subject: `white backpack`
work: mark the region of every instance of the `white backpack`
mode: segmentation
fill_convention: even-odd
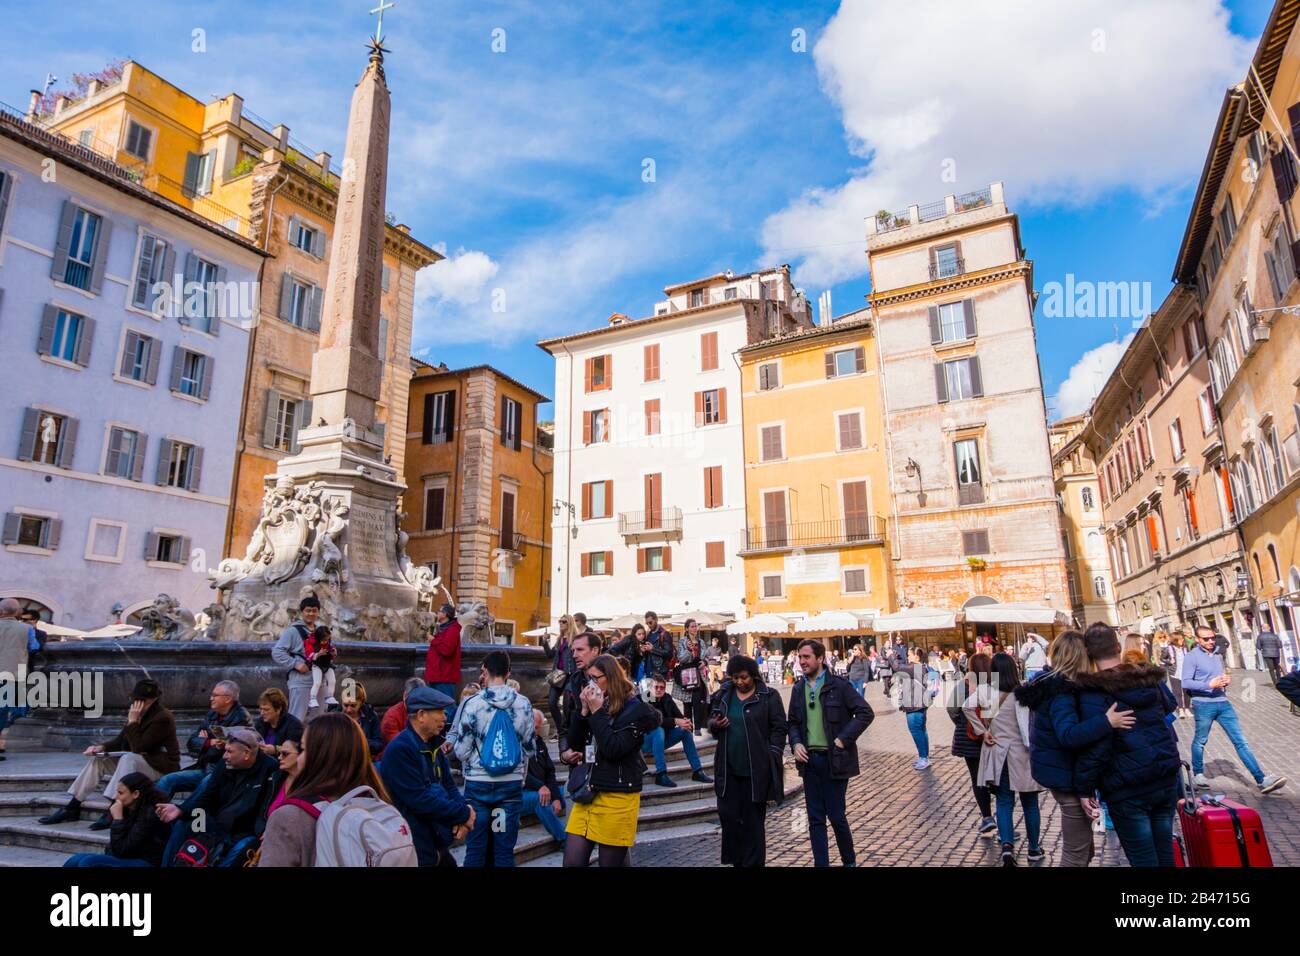
[[[316,828],[315,867],[416,867],[417,858],[409,826],[395,806],[379,799],[371,787],[361,785],[333,802],[316,804],[320,811]]]

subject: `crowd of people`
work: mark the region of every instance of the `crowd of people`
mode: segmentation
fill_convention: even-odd
[[[1016,647],[980,640],[972,653],[891,642],[841,653],[804,639],[787,655],[756,645],[753,657],[704,637],[693,620],[675,640],[653,614],[607,645],[581,614],[561,618],[548,681],[550,726],[513,679],[506,650],[485,653],[476,682],[460,687],[460,629],[450,604],[439,611],[422,676],[406,680],[400,701],[379,715],[355,679],[336,685],[329,674],[336,656],[310,596],[272,650],[289,690],[265,688],[250,711],[231,679],[212,685],[208,712],[182,748],[159,682],[140,679],[131,693],[125,724],[115,736],[85,749],[86,764],[68,789],[66,803],[38,821],[48,826],[81,819],[84,803],[101,795],[109,805],[90,828],[110,831],[107,853],[73,855],[65,865],[77,867],[410,865],[455,866],[452,845],[464,841],[464,866],[513,866],[521,819],[531,814],[563,848],[564,866],[631,866],[645,777],[674,788],[666,751],[679,746],[694,782],[712,785],[721,829],[721,863],[752,868],[766,863],[766,813],[787,798],[786,753],[800,778],[813,864],[829,866],[832,833],[843,865],[858,863],[847,807],[848,784],[861,771],[858,741],[876,717],[863,695],[867,683],[879,679],[902,715],[917,750],[916,771],[931,769],[929,713],[941,701],[952,723],[951,753],[967,763],[981,836],[999,840],[1003,865],[1017,864],[1015,810],[1018,803],[1031,864],[1045,859],[1041,823],[1045,791],[1060,806],[1063,866],[1086,866],[1093,856],[1096,820],[1107,820],[1132,865],[1171,866],[1173,817],[1180,790],[1177,721],[1192,717],[1192,785],[1208,790],[1203,749],[1215,723],[1222,727],[1263,795],[1277,791],[1287,779],[1264,772],[1246,740],[1230,700],[1221,640],[1208,628],[1196,628],[1190,650],[1179,635],[1122,639],[1104,623],[1046,640],[1032,632]],[[703,769],[700,741],[714,738],[712,774]],[[770,680],[772,661],[792,662],[797,673]],[[0,632],[17,617],[0,602]],[[546,743],[554,735],[563,779]],[[790,677],[788,704],[775,685]]]

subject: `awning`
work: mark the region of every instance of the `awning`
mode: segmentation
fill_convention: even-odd
[[[767,613],[736,621],[728,625],[726,630],[729,635],[788,635],[790,631],[790,620],[780,615],[772,613]]]
[[[915,630],[944,630],[956,628],[956,615],[954,611],[932,608],[916,607],[901,610],[892,614],[877,616],[872,623],[872,629],[878,633]]]
[[[795,622],[794,631],[798,634],[838,634],[842,635],[862,633],[871,630],[871,618],[861,617],[851,611],[822,611],[815,615]]]
[[[554,633],[548,627],[543,627],[523,632],[521,636],[532,638],[539,638],[552,635]]]
[[[965,620],[970,623],[995,623],[1033,625],[1069,624],[1069,615],[1045,605],[1023,602],[1006,602],[965,608]]]
[[[123,624],[110,624],[93,631],[85,633],[84,637],[89,639],[104,638],[121,638],[133,636],[142,630],[140,626]]]
[[[684,626],[687,619],[692,619],[699,623],[701,628],[707,630],[722,629],[735,620],[734,614],[701,611],[689,613],[685,612],[674,614],[661,623],[668,625],[678,627]]]
[[[83,639],[86,635],[84,631],[73,628],[46,622],[38,622],[36,627],[52,637]]]

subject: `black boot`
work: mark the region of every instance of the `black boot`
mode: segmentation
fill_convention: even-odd
[[[693,772],[691,780],[704,783],[712,783],[713,779],[701,769]]]
[[[112,818],[109,812],[105,811],[98,819],[89,826],[90,831],[100,831],[109,829],[113,823]]]
[[[676,787],[676,783],[671,778],[667,772],[662,773],[658,773],[655,778],[655,783],[661,787],[672,788]]]
[[[81,806],[80,801],[74,798],[66,806],[38,819],[38,823],[42,825],[54,825],[67,822],[76,822],[80,820],[80,812]]]

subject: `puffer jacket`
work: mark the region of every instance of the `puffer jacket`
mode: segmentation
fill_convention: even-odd
[[[1166,718],[1176,710],[1176,702],[1166,686],[1164,668],[1149,664],[1120,666],[1101,672],[1078,675],[1080,721],[1085,722],[1104,715],[1112,703],[1118,703],[1121,710],[1133,710],[1138,721],[1129,731],[1113,731],[1079,752],[1075,767],[1074,791],[1088,794],[1098,789],[1103,799],[1108,801],[1161,796],[1177,786],[1180,763],[1177,739]]]
[[[1079,751],[1109,735],[1112,729],[1104,711],[1084,721],[1079,718],[1078,686],[1063,675],[1050,671],[1030,682],[1019,686],[1015,692],[1017,700],[1032,711],[1030,748],[1032,775],[1039,784],[1048,789],[1075,792],[1075,765]]]

